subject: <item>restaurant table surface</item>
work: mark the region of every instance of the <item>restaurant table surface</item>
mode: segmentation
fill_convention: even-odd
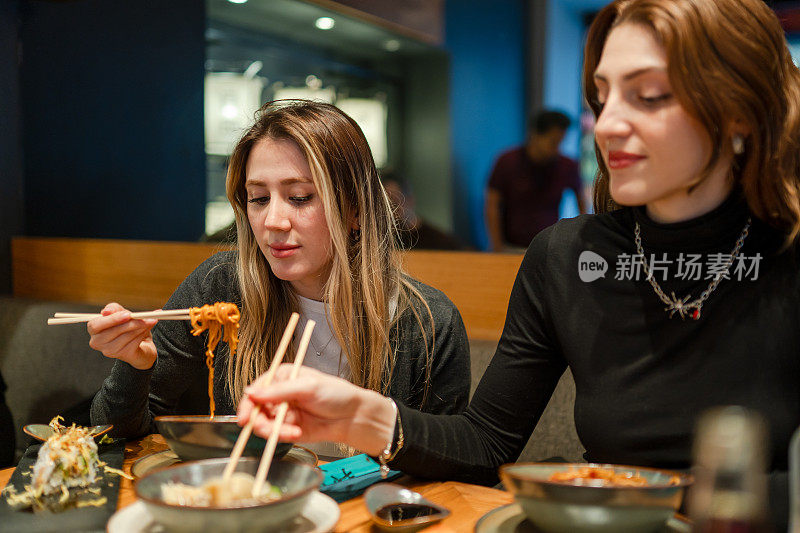
[[[513,496],[506,492],[486,487],[451,481],[442,482],[423,480],[404,476],[394,481],[422,494],[426,498],[449,509],[452,513],[441,522],[426,529],[431,532],[457,532],[472,531],[480,518],[493,509],[513,502]],[[341,515],[334,532],[372,532],[378,529],[373,527],[362,496],[339,504]],[[168,446],[160,435],[150,435],[141,439],[132,441],[126,444],[125,456],[123,470],[129,475],[133,463],[138,459],[149,454],[165,450]],[[123,479],[120,485],[118,509],[126,507],[136,501],[133,480]],[[13,468],[0,470],[0,490],[7,484],[14,470]]]

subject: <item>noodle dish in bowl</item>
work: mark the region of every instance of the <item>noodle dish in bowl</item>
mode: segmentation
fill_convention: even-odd
[[[587,532],[630,533],[646,531],[658,531],[679,510],[685,490],[694,481],[691,475],[679,472],[642,467],[583,463],[518,463],[501,466],[499,473],[505,487],[512,493],[530,522],[544,532]]]
[[[210,531],[233,532],[275,530],[280,531],[282,526],[300,516],[308,498],[322,482],[322,473],[316,468],[306,465],[283,462],[275,462],[271,465],[264,489],[254,497],[251,492],[253,478],[258,468],[259,460],[255,458],[243,458],[238,461],[236,469],[228,482],[223,481],[222,476],[228,461],[227,457],[185,463],[154,472],[143,477],[135,485],[136,496],[145,503],[148,511],[158,523],[165,526],[171,531]]]

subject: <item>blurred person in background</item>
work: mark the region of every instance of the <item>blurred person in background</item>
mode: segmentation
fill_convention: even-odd
[[[570,119],[559,111],[543,110],[534,115],[530,120],[528,138],[525,144],[500,155],[495,163],[489,179],[486,197],[485,214],[490,240],[490,249],[495,252],[515,250],[522,252],[528,246],[535,235],[558,220],[560,203],[565,190],[570,189],[574,191],[581,215],[586,212],[578,164],[573,160],[561,154],[559,148],[570,125]]]

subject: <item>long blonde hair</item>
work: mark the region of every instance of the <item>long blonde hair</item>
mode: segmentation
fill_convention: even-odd
[[[759,218],[787,232],[791,242],[800,234],[800,73],[793,62],[777,17],[762,0],[616,0],[601,10],[590,27],[587,38],[583,75],[584,95],[595,116],[601,113],[594,77],[607,38],[612,29],[624,23],[640,24],[649,28],[664,47],[668,58],[668,75],[676,97],[686,111],[703,125],[711,140],[713,151],[705,169],[706,174],[716,165],[722,155],[721,148],[730,142],[731,132],[722,126],[739,117],[749,128],[744,153],[735,157],[733,172],[734,178],[743,191],[752,212]],[[609,173],[598,148],[595,144],[599,168],[595,186],[594,202],[596,211],[602,212],[618,208],[609,193]]]
[[[227,196],[235,212],[238,248],[237,271],[243,306],[240,327],[240,351],[228,363],[227,389],[236,404],[240,401],[245,387],[268,368],[291,312],[298,309],[297,299],[289,283],[275,277],[259,247],[247,218],[246,165],[253,146],[264,138],[293,140],[304,154],[309,164],[313,182],[321,199],[331,237],[332,259],[330,274],[324,288],[324,301],[328,304],[330,325],[349,364],[352,383],[383,393],[388,391],[396,356],[390,346],[390,336],[400,317],[409,312],[415,317],[426,347],[426,375],[423,405],[427,396],[432,352],[420,313],[426,310],[433,332],[433,320],[430,309],[421,294],[410,283],[402,269],[394,218],[365,137],[356,122],[333,105],[302,100],[268,102],[258,111],[255,122],[236,144],[230,159],[226,183]],[[349,220],[358,219],[359,230],[351,232]],[[290,349],[285,360],[291,361],[295,355]]]

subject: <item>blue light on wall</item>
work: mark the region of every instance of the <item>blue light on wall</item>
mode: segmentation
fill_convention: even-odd
[[[494,161],[499,153],[523,142],[525,135],[526,116],[525,95],[525,63],[524,0],[459,0],[446,2],[446,47],[450,55],[450,102],[453,157],[454,229],[461,239],[483,249],[489,244],[483,216],[485,188]]]

